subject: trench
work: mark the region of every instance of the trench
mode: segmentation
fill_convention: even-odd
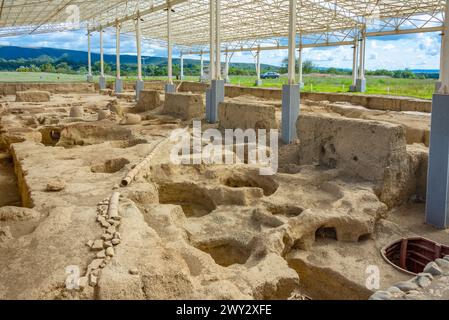
[[[0,160],[0,207],[7,206],[21,206],[22,204],[21,196],[16,175],[15,176],[14,165],[13,160],[9,158]]]

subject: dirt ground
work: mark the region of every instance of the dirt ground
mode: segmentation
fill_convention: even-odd
[[[0,98],[0,299],[368,299],[376,289],[366,289],[367,268],[374,265],[380,269],[380,290],[411,278],[383,260],[380,250],[386,245],[405,236],[418,235],[449,245],[449,232],[424,225],[425,176],[430,117],[424,113],[379,111],[342,103],[302,101],[301,110],[308,124],[317,120],[316,131],[321,132],[321,121],[331,121],[336,129],[332,137],[345,140],[344,125],[373,126],[372,136],[351,138],[343,148],[359,149],[356,140],[383,140],[389,131],[396,137],[391,148],[373,147],[356,156],[357,164],[349,164],[339,152],[340,141],[324,144],[323,154],[317,159],[305,153],[306,136],[289,146],[281,145],[279,151],[280,172],[272,176],[259,176],[259,166],[242,163],[233,165],[174,165],[169,158],[175,142],[169,140],[172,130],[191,126],[191,121],[184,121],[164,112],[164,95],[160,104],[138,114],[131,94],[117,97],[95,93],[75,93],[71,94],[51,94],[50,102],[16,102],[13,94]],[[277,107],[276,118],[280,121],[280,101],[245,96],[226,101],[268,104]],[[365,174],[364,159],[372,159],[385,152],[386,165]],[[206,124],[203,119],[203,129],[220,127]],[[325,139],[316,133],[312,140]]]

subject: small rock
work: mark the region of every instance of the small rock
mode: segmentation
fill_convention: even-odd
[[[88,278],[86,277],[80,277],[78,281],[78,286],[81,290],[87,287],[88,285]]]
[[[98,121],[99,121],[110,118],[111,116],[111,111],[109,110],[99,110],[98,113]]]
[[[126,114],[124,118],[120,123],[120,124],[125,125],[136,125],[141,123],[142,121],[142,119],[140,115],[136,114]]]
[[[121,239],[121,234],[119,232],[115,232],[113,237],[115,238],[113,239]]]
[[[425,276],[421,276],[423,277],[418,277],[417,281],[418,285],[422,288],[426,288],[428,287],[432,284],[432,280],[429,278]]]
[[[129,273],[132,275],[137,275],[139,273],[138,269],[134,268],[133,268],[129,270]]]
[[[45,191],[50,192],[57,192],[62,191],[65,187],[65,183],[63,180],[59,179],[56,179],[49,181],[47,184]]]
[[[398,288],[394,286],[392,287],[391,287],[388,289],[386,290],[392,294],[403,294],[403,291]]]
[[[84,114],[84,110],[83,106],[73,106],[70,110],[70,117],[73,118],[82,118]]]
[[[435,261],[438,266],[445,269],[449,269],[449,261],[448,261],[444,259],[436,259]]]
[[[108,109],[113,113],[117,114],[119,116],[123,116],[123,109],[119,104],[117,100],[112,100],[107,106]]]
[[[412,290],[415,290],[419,288],[417,284],[415,282],[407,281],[405,282],[400,282],[394,285],[395,286],[404,292],[408,292]]]
[[[432,274],[428,273],[420,273],[416,276],[421,277],[426,277],[430,279],[431,280],[435,279],[434,278]]]
[[[430,262],[424,269],[424,273],[429,273],[433,275],[434,276],[438,276],[443,274],[442,270],[441,269],[436,262]]]
[[[90,248],[93,246],[94,242],[93,240],[89,240],[88,242],[87,240],[86,246],[88,246]]]
[[[105,250],[101,250],[103,251],[98,252],[96,256],[98,259],[105,259],[106,257],[106,255]]]
[[[107,264],[105,260],[100,266],[101,269],[105,268]]]
[[[92,261],[87,268],[87,272],[89,273],[94,270],[98,269],[101,264],[102,264],[104,260],[102,259],[96,259]]]
[[[103,240],[95,240],[91,248],[95,251],[99,251],[103,250],[104,242]]]
[[[113,246],[113,243],[110,241],[105,241],[104,244],[104,246],[106,249]]]
[[[102,223],[104,220],[105,222],[105,217],[104,217],[100,215],[101,216],[97,216],[97,222]]]
[[[0,242],[5,242],[9,240],[13,239],[12,232],[11,234],[9,226],[1,227],[0,225]]]
[[[114,226],[110,226],[107,230],[106,232],[113,235],[116,231],[116,228]]]
[[[109,241],[113,239],[113,235],[112,234],[108,234],[106,233],[102,235],[102,239],[105,241]]]
[[[112,189],[115,190],[119,189],[121,187],[117,184],[115,185],[114,185]]]
[[[96,276],[92,274],[90,274],[89,278],[89,282],[90,286],[95,287],[97,284],[97,280],[98,282],[97,276]]]
[[[121,240],[119,239],[113,239],[112,242],[113,245],[115,246],[120,244],[121,242]]]
[[[111,227],[111,224],[108,222],[104,220],[103,219],[100,223],[103,228],[107,228]]]
[[[113,257],[115,253],[114,250],[114,248],[112,247],[110,247],[106,249],[106,255],[109,257]]]
[[[449,261],[449,255],[448,255],[444,257],[444,260]]]
[[[390,292],[384,291],[379,291],[375,293],[368,299],[371,300],[391,300],[392,298],[392,296]]]

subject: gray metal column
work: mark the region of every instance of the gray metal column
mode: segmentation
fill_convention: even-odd
[[[206,94],[206,98],[208,101],[206,108],[206,118],[207,122],[212,124],[219,122],[218,112],[219,104],[224,101],[225,91],[225,80],[212,80],[211,85]]]
[[[282,141],[286,144],[290,144],[297,138],[296,123],[299,116],[300,102],[300,86],[295,83],[295,79],[296,69],[295,65],[296,55],[296,37],[297,5],[297,0],[289,0],[289,27],[288,72],[288,78],[289,84],[283,86],[282,101]]]
[[[426,223],[441,229],[445,229],[449,227],[449,124],[449,62],[447,61],[449,58],[449,1],[446,1],[445,22],[443,40],[442,54],[441,83],[438,93],[433,95],[432,109],[430,143],[427,193],[426,212]]]

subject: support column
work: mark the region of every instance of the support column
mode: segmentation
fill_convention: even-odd
[[[230,59],[228,49],[226,49],[225,54],[225,74],[224,79],[226,84],[230,83],[229,74],[229,61]]]
[[[204,80],[204,57],[202,52],[201,51],[200,58],[200,82],[204,82],[205,78]]]
[[[300,47],[298,50],[298,72],[299,74],[298,79],[299,79],[298,83],[301,89],[304,88],[303,73],[303,58],[302,54],[303,52],[302,43],[302,39],[300,42]]]
[[[295,50],[296,44],[297,11],[297,0],[289,0],[289,22],[288,65],[288,84],[283,86],[282,99],[282,141],[286,144],[291,144],[297,138],[296,123],[299,116],[300,100],[300,86],[295,83],[295,78],[296,70],[295,66],[296,54]]]
[[[88,82],[92,82],[93,81],[92,70],[91,50],[91,34],[88,30],[87,39],[88,37],[88,71],[87,80]]]
[[[360,54],[359,71],[359,75],[357,80],[356,83],[356,91],[359,92],[366,92],[366,88],[365,67],[366,45],[366,25],[362,27],[360,45],[360,50],[359,48]]]
[[[106,89],[106,81],[104,71],[104,55],[103,36],[103,30],[101,27],[100,32],[100,73],[99,84],[100,90]]]
[[[357,62],[358,56],[358,51],[359,45],[358,47],[359,41],[357,36],[354,41],[353,52],[353,59],[352,78],[352,84],[350,87],[350,92],[356,92],[357,90],[358,69],[358,60]]]
[[[184,80],[184,57],[182,52],[181,51],[180,58],[180,80]]]
[[[449,59],[449,0],[446,3],[443,42],[442,55],[441,84],[439,92],[433,96],[432,109],[429,160],[428,178],[426,212],[426,223],[441,229],[445,229],[449,227],[449,126],[447,125],[449,122]]]
[[[165,86],[165,92],[168,93],[172,93],[176,92],[176,87],[174,83],[173,82],[173,66],[172,53],[171,32],[171,10],[172,10],[171,6],[168,6],[167,11],[167,37],[168,63],[167,67],[168,79],[167,83]]]
[[[221,0],[210,0],[210,10],[211,16],[210,20],[211,36],[211,70],[215,69],[211,82],[210,89],[207,90],[206,95],[206,120],[210,123],[215,123],[219,121],[218,116],[218,112],[219,104],[224,101],[225,89],[225,82],[221,78],[221,64],[220,53],[221,42],[220,44],[221,22],[220,16]],[[213,61],[215,57],[215,61]]]
[[[255,85],[257,86],[261,86],[262,85],[261,74],[260,57],[260,47],[259,47],[256,53],[256,73],[257,77]]]
[[[120,63],[120,25],[117,21],[116,26],[116,73],[115,88],[115,92],[117,93],[121,93],[123,88],[122,84],[120,68],[121,68]]]
[[[440,66],[439,79],[436,83],[435,88],[435,93],[438,93],[440,89],[442,81],[443,73],[442,75],[443,66],[445,62],[444,60],[444,56],[443,51],[445,38],[443,33],[441,36],[441,41],[440,60]]]
[[[136,100],[138,101],[140,96],[140,92],[145,89],[144,88],[144,82],[142,76],[142,65],[141,44],[141,28],[140,24],[141,20],[140,15],[138,14],[136,22],[136,36],[137,58],[137,70],[138,72],[136,84]]]
[[[216,79],[218,80],[222,79],[221,60],[221,0],[216,0],[215,7],[215,24],[216,22],[215,31],[216,32],[215,39],[216,43],[215,47],[216,59],[215,57],[216,65],[215,63],[216,69]]]

